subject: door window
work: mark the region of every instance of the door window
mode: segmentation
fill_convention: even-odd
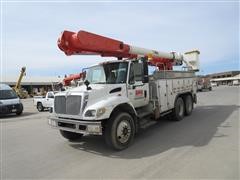
[[[48,93],[48,98],[54,98],[54,94],[52,93]]]
[[[132,63],[130,69],[129,80],[129,84],[133,84],[137,81],[142,81],[143,79],[143,67],[142,63]]]

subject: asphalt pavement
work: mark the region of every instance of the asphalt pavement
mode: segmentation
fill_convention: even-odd
[[[191,179],[207,178],[228,179],[239,179],[239,125],[240,87],[235,87],[222,86],[220,87],[214,87],[212,91],[198,92],[198,102],[191,116],[185,117],[181,122],[176,122],[165,120],[161,120],[156,124],[137,134],[131,147],[122,151],[113,151],[106,146],[103,138],[99,136],[87,136],[75,142],[70,142],[63,138],[58,131],[48,126],[47,122],[48,112],[38,112],[33,105],[33,100],[29,99],[23,100],[24,106],[24,113],[20,116],[9,115],[0,118],[1,164],[1,169],[0,173],[2,179],[11,179],[15,178],[20,179],[54,179],[66,179],[73,178],[84,179],[89,178],[100,179],[114,179],[118,178],[125,179],[137,179],[141,178],[148,179],[156,178]]]

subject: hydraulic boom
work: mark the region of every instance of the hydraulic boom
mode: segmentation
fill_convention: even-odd
[[[20,89],[20,87],[22,79],[26,72],[26,67],[22,67],[20,73],[18,80],[14,88],[16,92],[18,89]]]
[[[192,53],[199,54],[199,51],[195,50],[190,52],[185,53],[184,55],[179,53],[173,52],[168,53],[159,51],[142,48],[140,47],[132,46],[121,41],[102,36],[88,32],[84,31],[80,31],[76,33],[68,31],[64,31],[58,40],[58,47],[67,55],[99,55],[105,57],[115,57],[119,59],[128,58],[148,57],[149,61],[149,65],[157,66],[161,70],[172,70],[173,66],[178,65],[182,65],[184,61],[188,68],[194,70],[198,70],[198,56],[194,55],[194,58]]]
[[[20,73],[19,77],[16,84],[13,88],[13,89],[17,94],[20,98],[27,98],[28,94],[26,90],[25,92],[22,88],[21,90],[21,84],[23,76],[27,75],[26,74],[26,67],[22,67]]]
[[[77,80],[81,79],[85,77],[85,72],[81,72],[83,73],[73,74],[64,78],[63,81],[64,86],[70,86],[71,85],[71,81],[76,80]]]

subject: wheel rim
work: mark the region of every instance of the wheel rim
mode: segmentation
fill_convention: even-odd
[[[120,143],[125,143],[129,140],[131,132],[131,127],[130,123],[126,120],[121,121],[118,125],[117,130],[117,138]]]
[[[41,105],[38,105],[38,110],[41,111],[42,107],[41,109]]]

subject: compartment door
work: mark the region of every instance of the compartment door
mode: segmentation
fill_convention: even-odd
[[[168,109],[173,109],[174,108],[174,104],[175,98],[173,90],[173,80],[171,79],[169,80],[167,80],[167,97],[168,105]]]
[[[159,92],[158,90],[159,96],[160,112],[163,112],[169,109],[168,108],[167,102],[168,104],[167,97],[167,81],[165,80],[159,80],[158,82],[158,86]]]

